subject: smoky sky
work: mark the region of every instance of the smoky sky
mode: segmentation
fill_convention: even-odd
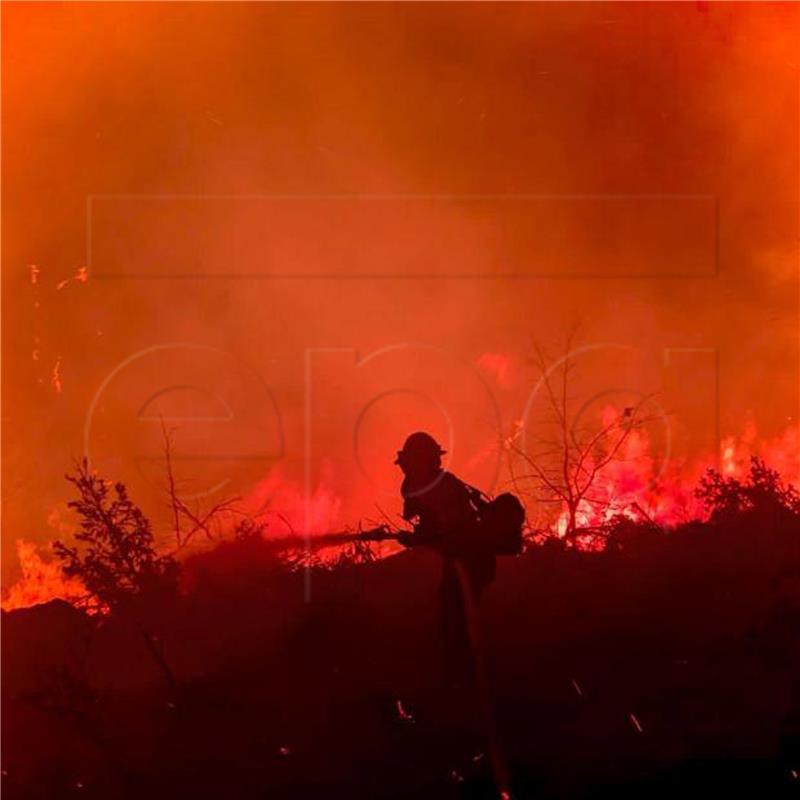
[[[673,422],[676,453],[713,447],[714,431],[736,431],[749,419],[771,436],[797,414],[798,12],[795,3],[679,3],[397,3],[13,3],[2,8],[4,575],[13,574],[15,538],[45,542],[57,535],[69,493],[62,475],[87,448],[98,470],[125,481],[158,523],[164,517],[159,485],[163,426],[172,431],[181,486],[199,502],[252,491],[268,477],[277,492],[330,491],[342,525],[397,510],[394,453],[409,430],[427,426],[449,445],[453,468],[486,487],[503,479],[493,441],[524,413],[536,376],[528,361],[535,341],[557,348],[576,322],[590,352],[582,362],[583,390],[596,399],[655,392]]]

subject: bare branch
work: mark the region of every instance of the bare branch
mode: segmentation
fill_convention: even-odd
[[[164,440],[165,461],[168,487],[168,492],[173,515],[176,543],[178,550],[182,545],[179,506],[179,502],[177,497],[174,476],[172,468],[171,455],[171,441],[170,434],[167,430],[162,415],[161,420],[162,435]]]

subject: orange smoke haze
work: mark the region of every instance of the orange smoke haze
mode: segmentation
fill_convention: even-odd
[[[2,6],[3,306],[3,579],[7,585],[20,576],[20,562],[58,536],[69,489],[62,476],[86,452],[100,473],[124,482],[167,538],[162,430],[170,431],[179,491],[198,507],[238,495],[253,507],[274,509],[272,528],[320,531],[398,515],[396,451],[412,429],[429,429],[448,449],[448,467],[488,491],[508,482],[502,440],[544,413],[531,358],[536,341],[557,352],[573,323],[582,323],[574,395],[586,420],[649,395],[658,405],[660,421],[628,445],[641,448],[635,466],[606,476],[617,492],[645,494],[654,474],[678,470],[662,513],[676,516],[691,504],[687,488],[700,465],[733,463],[747,452],[772,453],[774,466],[797,478],[798,358],[798,8],[794,3],[678,3],[415,4],[15,3]]]

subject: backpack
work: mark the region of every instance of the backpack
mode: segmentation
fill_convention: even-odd
[[[522,531],[525,520],[525,510],[519,499],[511,493],[504,493],[499,495],[485,505],[481,512],[480,519],[480,526],[493,545],[495,555],[518,555],[522,553],[523,547]]]

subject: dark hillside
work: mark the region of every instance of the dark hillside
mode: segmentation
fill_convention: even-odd
[[[130,794],[258,797],[311,796],[323,792],[368,797],[491,795],[490,773],[470,694],[443,690],[436,634],[437,555],[417,550],[384,560],[311,570],[311,602],[304,602],[305,571],[286,571],[266,544],[250,540],[187,561],[188,592],[160,610],[152,625],[178,683],[177,697],[172,698],[132,619],[115,614],[98,625],[62,602],[3,615],[5,789],[10,797],[115,796]],[[487,593],[480,614],[496,721],[520,796],[583,796],[608,788],[651,791],[656,780],[685,794],[752,781],[766,792],[779,792],[788,773],[779,762],[782,732],[792,709],[800,607],[797,517],[767,518],[746,510],[717,522],[692,524],[668,534],[628,528],[623,547],[590,554],[549,544],[501,561],[497,580]]]

